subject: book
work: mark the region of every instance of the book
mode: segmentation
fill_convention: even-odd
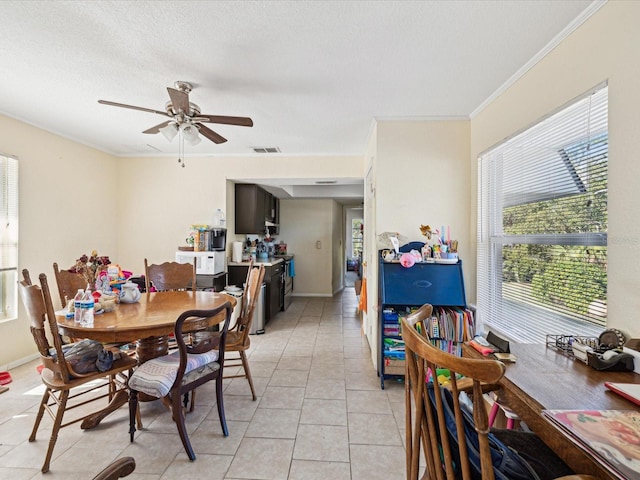
[[[594,459],[614,475],[621,479],[640,478],[640,411],[630,410],[543,410],[543,415],[590,454]]]
[[[604,386],[613,392],[639,405],[640,405],[640,384],[622,383],[604,382]]]
[[[492,355],[495,359],[503,362],[504,363],[515,363],[517,360],[517,356],[511,353],[495,352]]]

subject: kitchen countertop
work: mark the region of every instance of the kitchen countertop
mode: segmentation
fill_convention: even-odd
[[[284,262],[284,257],[269,257],[266,259],[257,259],[254,263],[254,265],[258,265],[271,266],[276,265],[279,263]],[[246,261],[247,262],[228,262],[227,265],[230,266],[249,266],[250,262]]]

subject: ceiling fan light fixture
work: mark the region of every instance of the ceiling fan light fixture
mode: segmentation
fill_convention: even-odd
[[[199,134],[198,128],[191,124],[184,124],[180,127],[183,134],[184,139],[192,146],[197,145],[201,140]]]
[[[174,139],[178,132],[178,127],[176,123],[170,123],[165,126],[159,129],[159,130],[168,141],[170,142]]]

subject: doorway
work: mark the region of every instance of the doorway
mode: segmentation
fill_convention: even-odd
[[[344,287],[354,288],[356,281],[360,279],[362,275],[362,258],[364,233],[363,206],[347,207],[345,209],[345,250],[344,254],[345,262],[344,268],[345,274]]]

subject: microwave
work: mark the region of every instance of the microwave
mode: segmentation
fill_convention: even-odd
[[[196,274],[203,275],[215,275],[226,271],[226,251],[212,251],[202,252],[178,251],[175,255],[175,261],[178,263],[196,263]]]

